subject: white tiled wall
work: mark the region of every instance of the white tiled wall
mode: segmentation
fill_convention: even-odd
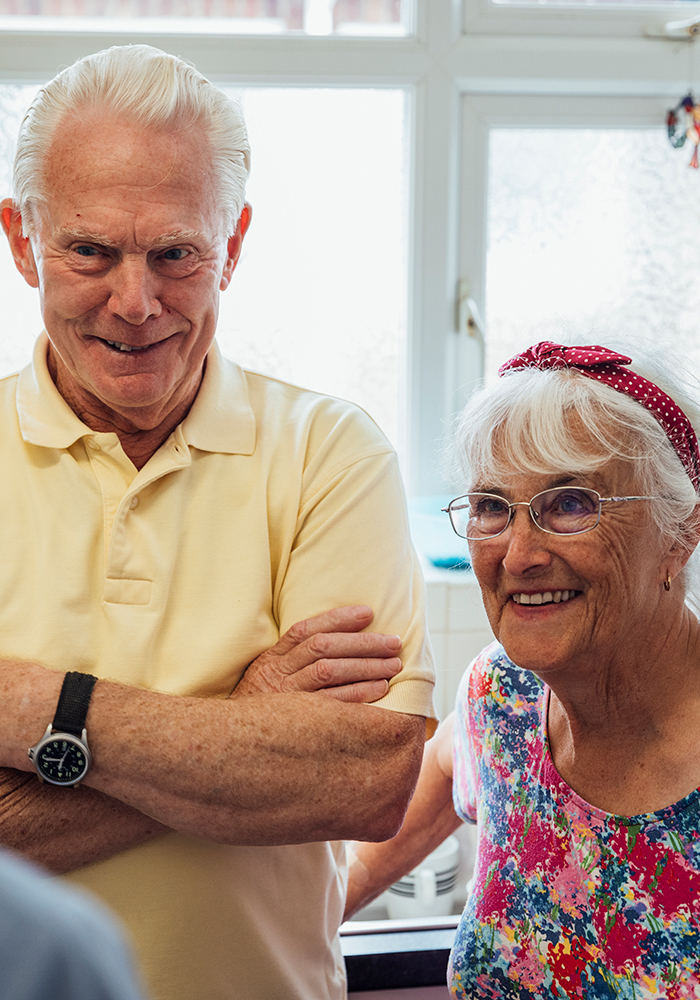
[[[462,674],[475,655],[494,639],[484,611],[479,588],[474,576],[470,571],[438,569],[427,563],[424,567],[427,591],[427,608],[428,624],[436,660],[437,676],[435,699],[436,709],[441,718],[448,714],[454,706],[456,693]]]

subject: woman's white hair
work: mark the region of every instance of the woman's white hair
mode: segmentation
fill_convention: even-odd
[[[21,125],[14,165],[14,204],[23,216],[25,233],[31,233],[33,222],[32,214],[45,199],[43,167],[55,133],[68,115],[97,113],[122,118],[130,125],[158,131],[162,130],[200,128],[208,143],[228,234],[233,234],[245,202],[245,187],[250,165],[250,147],[241,109],[191,65],[179,58],[147,45],[114,46],[83,58],[64,70],[38,92]]]
[[[515,475],[526,473],[550,475],[593,473],[614,458],[630,463],[633,475],[632,492],[659,498],[651,504],[655,521],[663,535],[683,546],[691,543],[700,498],[660,423],[643,405],[626,395],[573,369],[541,370],[534,368],[513,369],[491,386],[476,391],[459,418],[455,438],[455,457],[467,491],[488,484],[506,486]],[[681,359],[671,357],[669,351],[638,341],[631,343],[594,339],[589,340],[632,358],[631,370],[655,383],[680,406],[698,435],[700,427],[700,387]],[[693,557],[686,568],[685,579],[688,601],[700,609],[700,576]]]

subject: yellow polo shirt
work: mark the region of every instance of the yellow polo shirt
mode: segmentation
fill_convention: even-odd
[[[374,630],[402,635],[404,668],[378,706],[432,718],[433,663],[425,632],[423,583],[409,539],[401,484],[393,451],[369,417],[355,406],[243,370],[211,349],[202,385],[189,414],[140,472],[126,457],[115,434],[93,432],[75,415],[56,390],[46,367],[47,338],[41,335],[30,367],[0,382],[0,655],[34,660],[57,670],[81,670],[136,686],[175,694],[227,697],[249,663],[297,621],[336,606],[365,603],[375,609]],[[172,833],[81,869],[69,877],[101,895],[129,925],[155,1000],[337,1000],[345,994],[337,932],[343,909],[342,845],[318,843],[284,847],[230,847]]]

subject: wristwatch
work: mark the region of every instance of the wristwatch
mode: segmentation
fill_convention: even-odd
[[[36,745],[28,749],[28,755],[35,767],[41,781],[60,787],[75,787],[87,774],[92,759],[88,746],[85,722],[93,688],[97,680],[95,676],[75,671],[66,673],[61,690],[53,722],[49,724],[43,736]]]

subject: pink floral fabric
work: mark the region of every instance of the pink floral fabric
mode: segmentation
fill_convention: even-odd
[[[658,812],[632,817],[611,815],[586,803],[559,777],[548,750],[546,731],[547,689],[536,676],[513,665],[500,645],[494,644],[479,655],[464,676],[458,698],[455,738],[454,806],[465,820],[479,823],[479,846],[472,891],[459,924],[447,980],[454,998],[555,998],[682,1000],[700,997],[700,790]]]

